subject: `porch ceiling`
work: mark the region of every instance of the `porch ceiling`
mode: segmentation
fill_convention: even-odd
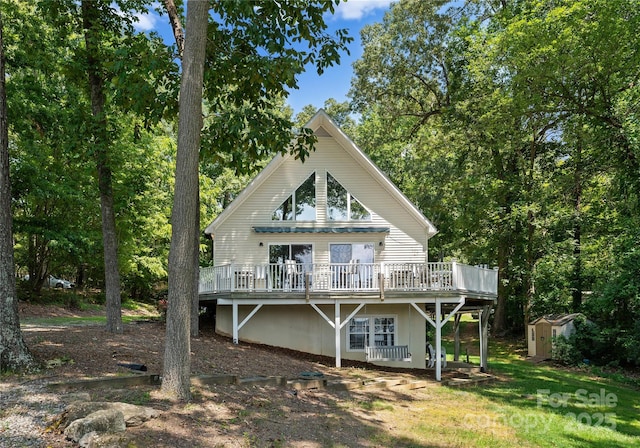
[[[220,305],[230,305],[234,303],[241,305],[287,305],[334,304],[338,301],[343,304],[407,304],[411,303],[424,304],[428,307],[433,306],[438,298],[443,304],[450,302],[454,304],[459,302],[460,298],[465,298],[465,306],[460,310],[467,312],[477,310],[487,305],[492,305],[496,302],[494,298],[473,294],[467,295],[452,291],[448,293],[434,293],[410,291],[387,291],[382,299],[379,294],[363,292],[311,292],[308,297],[304,292],[256,292],[237,291],[212,294],[200,294],[200,303],[204,305],[209,302],[216,302]]]

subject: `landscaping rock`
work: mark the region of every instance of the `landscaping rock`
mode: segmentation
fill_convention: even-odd
[[[85,448],[127,448],[131,446],[136,446],[131,444],[131,440],[126,435],[126,433],[110,434],[100,434],[93,432],[84,436],[79,443],[80,447]]]
[[[65,428],[64,433],[65,437],[75,442],[79,442],[87,435],[92,432],[99,433],[109,433],[124,432],[126,428],[123,412],[113,409],[107,409],[94,412],[83,418],[77,419],[73,421]],[[86,438],[84,444],[89,443]]]
[[[83,418],[97,411],[111,409],[120,411],[123,415],[127,427],[138,426],[151,419],[159,416],[160,412],[153,408],[138,406],[126,403],[116,402],[88,402],[78,401],[70,404],[61,416],[62,420],[58,426],[63,428],[75,420]]]

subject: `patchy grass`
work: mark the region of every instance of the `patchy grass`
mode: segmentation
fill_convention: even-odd
[[[630,448],[640,446],[640,391],[636,383],[619,374],[605,374],[593,369],[570,369],[530,363],[523,359],[523,345],[515,342],[490,340],[489,370],[499,378],[496,382],[466,389],[443,387],[430,381],[425,388],[413,390],[401,388],[368,388],[339,391],[327,389],[293,391],[278,387],[223,385],[193,387],[193,401],[182,405],[163,400],[157,389],[145,386],[123,390],[105,390],[92,392],[94,400],[122,401],[153,406],[167,411],[163,417],[136,430],[137,446],[213,446],[212,441],[222,446],[281,447],[306,446],[314,448],[360,446],[383,447],[462,447],[495,448],[518,446],[525,447],[613,447]],[[255,373],[258,366],[277,363],[278,355],[267,350],[229,346],[215,357],[202,361],[206,366],[216,366],[227,373],[235,363],[246,361],[250,368],[241,372]],[[124,357],[141,353],[140,349],[129,349],[127,336],[103,337],[87,346],[96,350],[111,343],[105,353],[110,360],[112,349]],[[347,380],[376,377],[389,374],[369,369],[345,368],[333,373]],[[462,348],[468,347],[471,360],[477,362],[477,339],[473,339],[472,330],[477,329],[477,321],[468,321]],[[212,355],[214,339],[194,339],[194,361]],[[104,317],[45,318],[43,322],[79,322],[104,323]],[[49,342],[46,347],[56,347],[56,358],[62,358],[68,345]],[[146,349],[162,354],[151,342],[155,333],[145,333]],[[83,334],[85,328],[71,328],[60,332],[66,335]],[[304,365],[293,371],[310,371],[323,366]],[[288,357],[277,364],[286,367],[297,360]],[[44,333],[33,340],[45,346],[46,338]],[[139,340],[141,331],[155,327],[151,324],[133,333]],[[80,362],[81,356],[71,356]]]
[[[422,391],[409,402],[384,402],[387,406],[377,406],[378,400],[358,403],[362,410],[372,412],[385,430],[375,432],[369,440],[376,446],[420,447],[425,446],[459,447],[585,447],[640,447],[640,423],[637,418],[640,407],[640,392],[622,383],[609,379],[594,377],[587,371],[574,371],[546,366],[535,366],[512,354],[507,345],[492,344],[493,351],[491,370],[503,379],[490,385],[461,390],[446,387],[430,389],[426,398]]]
[[[517,354],[519,348],[512,344],[493,343],[490,348],[490,370],[505,379],[493,385],[474,389],[470,392],[484,400],[488,399],[500,417],[500,424],[506,424],[514,429],[519,440],[525,440],[537,446],[550,446],[578,447],[588,445],[594,447],[634,447],[640,445],[640,422],[637,418],[640,407],[640,391],[614,379],[595,376],[590,370],[567,369],[546,365],[534,365]],[[496,425],[496,420],[481,418],[489,425]]]
[[[106,325],[106,315],[105,306],[85,301],[81,301],[77,306],[69,307],[54,305],[45,305],[26,303],[20,303],[20,308],[27,311],[26,315],[21,316],[20,320],[22,325],[49,326],[71,326]],[[160,318],[158,310],[151,304],[125,300],[122,305],[122,319],[124,324],[145,320],[156,320]]]
[[[134,312],[145,314],[158,315],[158,311],[155,305],[149,303],[143,302],[139,302],[131,299],[127,299],[122,302],[122,309]]]
[[[392,404],[387,401],[376,399],[368,400],[358,402],[358,406],[362,409],[368,411],[393,411],[394,407]]]
[[[595,369],[570,369],[549,365],[532,364],[523,358],[524,349],[518,344],[506,341],[492,341],[490,345],[490,371],[500,379],[496,382],[466,389],[435,387],[417,391],[409,397],[370,397],[349,402],[341,407],[350,413],[366,413],[380,428],[371,432],[368,440],[374,446],[419,447],[482,447],[493,448],[518,446],[523,447],[611,447],[634,448],[640,445],[640,422],[637,417],[640,411],[640,391],[628,377],[613,375],[600,376]],[[478,362],[477,356],[471,356],[471,360]]]
[[[21,318],[21,324],[24,325],[47,326],[73,326],[96,325],[106,325],[106,316],[57,316],[53,317],[31,317]],[[123,315],[122,317],[123,323],[130,323],[142,320],[148,320],[150,317],[135,315]]]

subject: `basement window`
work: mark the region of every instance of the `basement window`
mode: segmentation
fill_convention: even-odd
[[[378,347],[391,346],[395,345],[396,337],[396,316],[360,316],[351,319],[347,330],[348,351],[364,351],[365,347],[373,345]]]

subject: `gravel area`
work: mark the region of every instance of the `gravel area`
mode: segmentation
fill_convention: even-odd
[[[409,394],[377,390],[373,397],[370,392],[317,390],[294,391],[278,386],[254,386],[214,385],[193,388],[194,399],[188,404],[171,402],[160,396],[158,386],[138,386],[115,390],[101,389],[86,391],[81,397],[95,401],[121,401],[153,407],[164,412],[161,417],[131,431],[127,430],[127,439],[118,446],[156,447],[239,446],[296,446],[321,447],[339,441],[339,446],[371,446],[364,442],[380,424],[370,424],[367,415],[359,415],[360,409],[346,409],[350,403],[376,399],[413,399],[430,392],[428,388]],[[164,342],[164,324],[156,321],[127,324],[123,335],[108,334],[101,326],[47,326],[23,325],[23,334],[33,354],[47,366],[37,376],[0,376],[0,448],[19,447],[63,447],[78,446],[66,441],[61,433],[47,431],[48,426],[81,391],[73,389],[52,392],[45,385],[90,378],[117,377],[136,374],[118,363],[144,364],[148,369],[145,373],[161,373]],[[432,380],[432,375],[423,371],[381,370],[365,364],[349,363],[340,370],[333,367],[334,359],[252,344],[234,345],[229,339],[215,334],[212,327],[204,324],[199,338],[192,339],[192,374],[231,374],[242,378],[260,376],[282,376],[296,379],[304,372],[315,372],[330,380],[369,379],[392,376]]]
[[[60,445],[50,445],[51,439],[43,435],[43,431],[54,416],[62,412],[67,403],[63,396],[46,389],[46,380],[34,380],[21,383],[12,382],[0,382],[0,448],[21,447],[35,447],[56,446]]]

